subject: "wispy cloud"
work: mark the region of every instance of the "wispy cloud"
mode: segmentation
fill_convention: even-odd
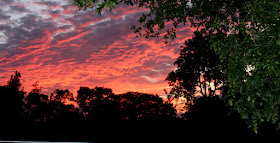
[[[168,84],[164,80],[168,73],[174,69],[173,63],[179,55],[180,46],[186,39],[191,38],[193,30],[188,28],[182,28],[176,40],[167,45],[163,45],[163,40],[159,38],[144,39],[136,36],[130,28],[131,25],[136,24],[138,19],[147,9],[141,9],[122,5],[111,12],[105,10],[102,16],[95,15],[92,10],[80,11],[71,4],[72,0],[59,1],[53,0],[32,0],[28,1],[24,0],[2,0],[0,3],[0,65],[0,84],[5,84],[11,74],[16,70],[22,73],[23,84],[27,91],[31,90],[32,84],[38,81],[43,88],[44,93],[49,93],[58,88],[67,88],[74,93],[81,86],[105,86],[111,88],[117,93],[129,91],[136,91],[163,94],[163,88],[167,88]]]

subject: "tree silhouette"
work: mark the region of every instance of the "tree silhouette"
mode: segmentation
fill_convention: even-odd
[[[13,135],[13,134],[17,134],[21,131],[18,130],[21,129],[22,122],[24,118],[24,112],[23,107],[24,103],[23,100],[25,93],[21,87],[21,85],[20,81],[21,75],[20,73],[16,71],[14,76],[12,74],[10,79],[7,83],[7,85],[1,86],[0,87],[0,117],[1,115],[0,122],[1,128],[0,132],[0,136],[5,135],[5,137],[10,136],[12,139]]]
[[[174,116],[176,116],[176,110],[174,109],[172,104],[166,102],[161,98],[157,95],[148,94],[135,92],[126,92],[128,93],[113,96],[109,97],[111,99],[110,100],[118,102],[120,105],[121,119],[136,120],[163,120],[174,119]]]
[[[11,75],[11,77],[6,86],[2,86],[1,88],[2,92],[1,93],[2,103],[1,105],[5,108],[9,109],[10,113],[9,112],[11,118],[17,118],[21,116],[23,112],[23,108],[22,108],[24,103],[23,100],[25,93],[21,87],[21,85],[20,81],[21,75],[20,73],[16,71],[15,74],[16,75]]]
[[[25,98],[25,108],[30,124],[29,130],[30,129],[34,130],[29,133],[33,134],[31,140],[45,140],[62,141],[66,141],[70,139],[74,135],[68,132],[70,128],[78,130],[77,126],[79,125],[79,121],[81,117],[77,108],[73,107],[75,106],[70,103],[74,100],[73,95],[69,90],[61,90],[57,89],[49,96],[41,94],[41,86],[40,88],[37,82],[32,86],[34,87],[28,94]]]
[[[234,113],[229,115],[229,109],[223,101],[217,96],[202,96],[199,98],[194,98],[193,104],[189,106],[189,111],[185,113],[186,121],[176,117],[176,111],[170,102],[165,101],[157,95],[134,92],[129,92],[121,94],[114,94],[111,89],[102,87],[96,87],[92,89],[85,87],[80,87],[75,101],[72,93],[68,90],[56,90],[48,96],[41,93],[42,89],[37,82],[33,85],[33,89],[23,98],[26,93],[24,92],[20,82],[20,75],[17,71],[6,84],[8,85],[0,86],[0,122],[0,140],[30,140],[41,141],[45,140],[52,141],[73,141],[114,142],[131,142],[130,137],[138,141],[168,142],[183,141],[187,138],[200,137],[216,137],[218,135],[222,137],[258,137],[247,129],[243,120],[240,120],[239,114]],[[271,136],[278,136],[280,131],[275,131],[276,125],[266,123],[260,125],[258,136],[264,137]],[[76,101],[80,108],[76,108],[71,102]],[[183,133],[180,129],[187,129]],[[165,134],[169,136],[161,137]]]
[[[71,103],[69,102],[74,100],[73,94],[68,90],[61,90],[57,89],[51,94],[49,103],[50,111],[49,111],[52,116],[51,118],[55,120],[64,120],[68,118],[66,117],[71,115],[70,114],[75,111],[76,112],[77,110],[75,109],[73,104],[69,104]]]
[[[96,87],[93,89],[91,89],[87,87],[80,87],[79,91],[78,89],[78,94],[76,99],[77,103],[81,109],[85,117],[91,118],[92,119],[97,118],[97,114],[101,113],[104,110],[105,102],[108,102],[105,98],[113,94],[111,89],[100,87]]]
[[[172,88],[170,92],[169,96],[173,96],[177,97],[182,96],[187,99],[187,104],[192,104],[195,95],[199,95],[204,97],[208,96],[212,96],[216,95],[216,91],[221,90],[222,88],[221,84],[223,80],[222,74],[225,67],[219,59],[219,55],[217,55],[213,49],[210,49],[210,36],[213,35],[212,33],[204,34],[196,30],[194,37],[186,41],[184,45],[181,48],[180,56],[174,64],[177,65],[176,71],[170,72],[166,79]],[[217,36],[223,33],[216,33]]]
[[[176,110],[172,106],[172,105],[165,102],[158,96],[156,95],[132,92],[117,95],[113,94],[111,89],[100,87],[96,87],[93,89],[86,87],[80,87],[77,97],[77,102],[82,111],[85,116],[91,119],[96,120],[100,119],[100,117],[104,117],[101,119],[112,119],[125,120],[148,119],[168,119],[173,118],[176,114]],[[107,116],[110,115],[110,117]]]
[[[69,131],[72,129],[76,129],[79,124],[79,119],[80,121],[81,117],[79,114],[79,109],[75,108],[73,104],[71,104],[71,101],[75,101],[72,93],[68,90],[61,90],[57,89],[52,93],[51,93],[49,102],[48,103],[48,116],[51,118],[46,122],[45,127],[48,129],[53,131],[52,133],[48,133],[57,141],[67,141],[71,140],[72,136],[74,136],[72,132]]]
[[[71,94],[70,91],[66,89],[67,90],[61,90],[57,89],[51,94],[50,99],[51,101],[64,104],[67,102],[73,101],[74,99],[72,92]]]
[[[142,136],[140,135],[144,135],[141,131],[146,130],[150,125],[158,128],[153,130],[156,132],[160,131],[158,127],[162,126],[162,122],[159,121],[176,119],[176,111],[171,104],[163,101],[159,96],[150,94],[141,93],[133,92],[129,92],[122,94],[113,94],[111,89],[100,87],[96,87],[92,89],[85,87],[80,87],[76,100],[85,118],[84,122],[88,127],[95,129],[90,132],[95,135],[98,142],[106,142],[117,141],[124,142],[128,136],[133,136],[139,140],[141,136],[142,139],[146,138],[151,136]],[[144,131],[147,133],[150,131]],[[155,121],[157,122],[150,122]]]
[[[28,94],[25,98],[25,109],[28,114],[29,118],[33,121],[39,123],[46,122],[47,119],[49,115],[48,108],[49,110],[49,104],[48,106],[49,101],[49,97],[47,95],[41,94],[41,89],[38,85],[38,82],[36,82],[33,86],[34,88]]]

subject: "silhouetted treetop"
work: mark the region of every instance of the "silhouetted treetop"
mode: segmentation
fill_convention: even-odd
[[[96,87],[93,89],[86,87],[80,87],[77,97],[77,102],[83,113],[87,118],[95,120],[101,116],[106,117],[112,119],[125,120],[146,119],[164,119],[164,118],[168,119],[172,118],[176,115],[176,111],[171,104],[165,102],[157,95],[148,94],[135,92],[128,92],[124,94],[113,94],[111,89],[100,87]],[[110,114],[110,118],[108,115]]]
[[[20,79],[21,77],[20,73],[16,71],[15,74],[16,75],[11,75],[11,77],[9,81],[8,80],[7,85],[1,86],[0,87],[0,110],[7,113],[8,115],[5,116],[10,116],[14,118],[16,118],[20,117],[23,112],[23,108],[22,108],[24,103],[23,100],[25,93],[21,87]]]
[[[21,86],[20,80],[21,76],[21,74],[20,73],[16,71],[15,74],[16,75],[11,75],[11,77],[9,81],[8,82],[8,86],[11,87],[17,87],[17,88]]]
[[[91,107],[90,106],[91,103],[92,105],[95,100],[102,100],[107,97],[111,95],[113,95],[112,90],[108,88],[100,87],[96,87],[93,89],[91,89],[87,87],[80,87],[80,88],[77,93],[78,93],[77,98],[76,96],[76,101],[79,106],[82,110],[84,114],[88,114],[89,111]]]
[[[133,92],[128,92],[124,94],[121,94],[109,97],[110,100],[118,102],[120,105],[121,118],[124,119],[134,120],[139,119],[163,119],[161,120],[171,119],[175,117],[176,115],[176,111],[173,107],[173,105],[166,102],[161,98],[157,95],[143,93]]]
[[[51,94],[50,99],[52,101],[59,102],[64,104],[68,101],[69,103],[69,101],[73,101],[74,99],[73,95],[70,91],[66,89],[67,90],[61,90],[57,89]]]
[[[44,122],[48,120],[49,110],[49,96],[42,94],[41,93],[41,87],[38,86],[38,82],[37,82],[33,85],[33,89],[28,94],[25,98],[25,105],[24,107],[28,115],[29,119],[30,119],[35,122],[39,123],[40,122]]]
[[[113,94],[112,91],[112,89],[101,87],[95,87],[93,90],[94,94],[96,98],[104,98],[109,96]]]
[[[171,92],[170,92],[169,96],[173,96],[178,97],[182,96],[186,98],[188,103],[186,104],[191,104],[192,100],[195,95],[206,96],[212,96],[216,95],[216,91],[221,89],[221,84],[223,80],[222,74],[225,67],[219,59],[219,55],[216,54],[214,50],[210,48],[210,36],[213,35],[212,33],[204,34],[196,30],[194,37],[191,39],[187,40],[183,46],[181,46],[181,50],[179,58],[175,61],[174,65],[177,65],[177,70],[170,72],[166,79],[172,88]],[[221,33],[216,33],[216,35],[223,34]],[[211,87],[210,83],[214,84]]]
[[[33,87],[33,88],[28,94],[25,99],[31,104],[36,104],[42,102],[47,102],[49,101],[49,97],[47,95],[41,94],[41,89],[42,91],[41,86],[40,88],[37,81],[36,83],[32,85]]]

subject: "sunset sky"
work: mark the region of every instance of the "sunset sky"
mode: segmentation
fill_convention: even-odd
[[[138,24],[138,18],[148,9],[141,9],[134,7],[122,5],[117,7],[111,11],[105,10],[101,16],[94,14],[94,10],[78,11],[78,8],[72,4],[72,0],[0,0],[0,85],[4,85],[12,74],[17,70],[22,74],[22,82],[25,91],[29,92],[32,88],[32,84],[38,81],[45,94],[49,94],[56,89],[69,89],[72,93],[76,93],[80,86],[86,86],[93,88],[96,86],[103,86],[112,89],[114,93],[120,93],[128,91],[133,91],[150,93],[164,95],[163,89],[168,89],[169,87],[165,79],[168,73],[175,69],[174,62],[179,55],[180,47],[186,39],[191,38],[193,31],[188,25],[181,28],[176,39],[167,45],[164,44],[162,37],[146,39],[142,37],[136,37],[136,34],[129,28],[134,24]]]

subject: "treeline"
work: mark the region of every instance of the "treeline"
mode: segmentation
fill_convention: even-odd
[[[77,95],[75,98],[72,93],[67,90],[55,90],[50,96],[41,93],[41,89],[38,84],[34,84],[34,88],[28,93],[22,90],[20,81],[21,75],[17,71],[4,86],[0,86],[0,140],[59,141],[115,142],[154,141],[182,141],[189,137],[200,136],[225,137],[243,137],[256,136],[236,114],[229,115],[229,110],[221,99],[217,96],[198,98],[190,108],[183,118],[176,117],[176,108],[171,103],[164,100],[156,95],[134,92],[129,92],[122,94],[114,94],[111,89],[102,87],[96,87],[92,89],[86,87],[82,87],[77,91]],[[276,130],[262,129],[266,132],[260,132],[258,136],[269,135],[277,135]],[[78,107],[73,106],[78,104]],[[269,127],[274,128],[271,126],[264,126]]]

